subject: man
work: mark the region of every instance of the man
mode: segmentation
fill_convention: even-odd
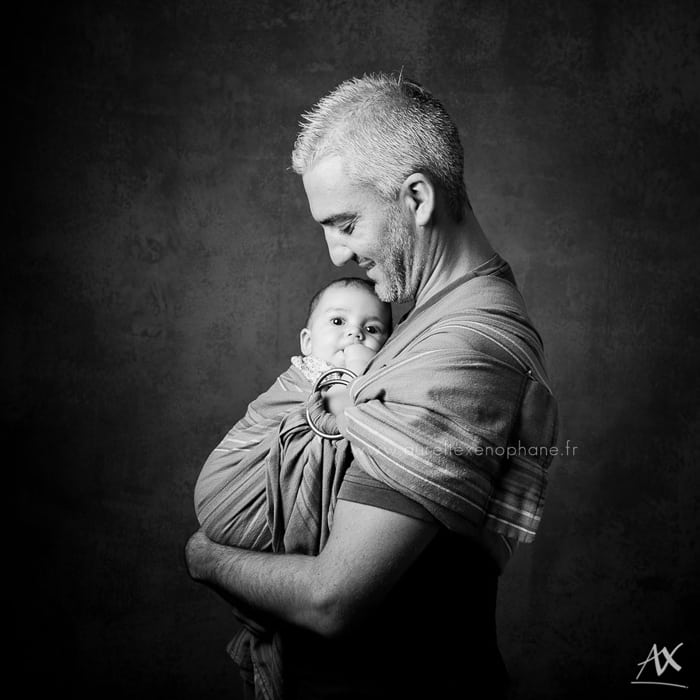
[[[329,539],[318,556],[258,553],[216,545],[198,532],[188,542],[186,553],[190,576],[220,591],[235,604],[275,622],[284,654],[285,698],[467,697],[474,687],[488,687],[490,697],[505,697],[508,678],[497,647],[495,620],[497,579],[518,541],[532,541],[540,518],[547,470],[556,436],[556,405],[547,384],[541,341],[529,320],[508,265],[492,249],[469,206],[463,182],[463,153],[456,127],[440,103],[420,86],[404,79],[381,74],[347,81],[318,103],[306,118],[293,152],[294,170],[301,174],[313,218],[322,226],[332,262],[339,266],[353,260],[363,268],[382,300],[416,304],[352,387],[330,391],[327,403],[355,456],[340,489]]]

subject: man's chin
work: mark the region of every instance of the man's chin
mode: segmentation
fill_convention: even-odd
[[[383,302],[388,302],[390,303],[395,301],[394,297],[397,291],[392,285],[388,284],[386,279],[383,275],[380,279],[374,280],[370,279],[374,284],[374,291],[378,298]]]
[[[375,282],[374,289],[376,295],[382,302],[393,303],[404,303],[412,300],[412,296],[405,292],[399,289],[397,285],[390,285],[383,280]]]
[[[383,288],[378,285],[375,285],[375,293],[380,301],[390,303],[394,301],[392,292]]]

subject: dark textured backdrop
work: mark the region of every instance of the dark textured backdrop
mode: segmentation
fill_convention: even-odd
[[[696,3],[539,1],[244,2],[160,0],[153,2],[58,3],[60,10],[31,3],[21,17],[7,18],[9,196],[5,230],[4,419],[19,451],[7,465],[7,500],[18,507],[9,529],[8,577],[16,586],[8,602],[17,623],[12,641],[26,688],[69,689],[74,697],[237,698],[237,674],[223,652],[235,623],[225,604],[185,575],[181,547],[196,525],[192,504],[193,482],[206,455],[251,400],[289,362],[310,292],[334,274],[319,230],[309,216],[300,180],[287,168],[299,113],[342,80],[365,71],[402,69],[441,96],[464,134],[468,188],[476,211],[495,247],[510,261],[544,339],[561,408],[561,441],[578,449],[554,462],[545,516],[535,545],[522,549],[503,578],[498,620],[504,653],[516,680],[517,700],[592,697],[603,692],[649,697],[649,689],[629,686],[652,645],[675,647],[687,681],[700,686],[699,645],[691,616],[698,579],[698,283],[700,65]]]

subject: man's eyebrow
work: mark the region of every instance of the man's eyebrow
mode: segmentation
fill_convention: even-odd
[[[344,212],[329,217],[319,222],[321,226],[333,225],[337,225],[339,222],[352,220],[352,219],[356,218],[356,214],[349,212]]]

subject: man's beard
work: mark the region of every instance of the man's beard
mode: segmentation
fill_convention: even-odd
[[[414,299],[415,291],[412,287],[411,276],[415,252],[415,238],[410,219],[398,204],[394,204],[390,209],[384,233],[382,237],[379,253],[380,258],[375,260],[375,264],[380,268],[383,278],[375,283],[375,291],[379,299],[385,302],[405,303]]]

